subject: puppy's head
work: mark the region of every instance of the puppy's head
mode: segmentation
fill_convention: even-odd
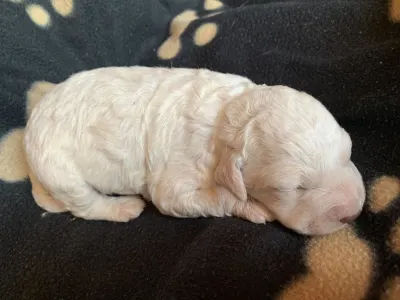
[[[225,186],[241,200],[246,201],[248,195],[264,204],[271,214],[284,225],[302,234],[329,234],[343,227],[359,215],[365,200],[365,189],[361,175],[351,160],[351,140],[348,134],[321,103],[308,94],[283,86],[258,86],[231,102],[225,109],[220,125],[221,159],[215,173],[217,182]]]

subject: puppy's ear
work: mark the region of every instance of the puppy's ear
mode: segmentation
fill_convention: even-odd
[[[247,194],[242,175],[240,168],[241,168],[241,162],[239,157],[229,150],[224,150],[221,156],[220,162],[216,169],[215,174],[215,179],[217,183],[225,187],[232,193],[241,201],[247,201]]]

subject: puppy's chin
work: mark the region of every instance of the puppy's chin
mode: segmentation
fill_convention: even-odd
[[[309,225],[302,228],[293,227],[292,230],[300,234],[305,235],[318,236],[322,236],[332,234],[348,226],[348,224],[344,224],[339,222],[335,222],[332,224],[324,223],[319,225],[319,224],[311,222]],[[289,225],[288,228],[290,228]]]

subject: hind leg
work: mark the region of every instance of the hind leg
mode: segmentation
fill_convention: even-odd
[[[30,171],[29,176],[31,182],[32,190],[32,194],[35,201],[38,206],[47,211],[53,213],[59,213],[67,211],[67,210],[63,203],[59,201],[54,199],[42,185],[38,180],[35,175],[31,172]]]
[[[118,197],[108,196],[100,193],[90,186],[80,174],[79,169],[75,166],[73,162],[58,155],[56,159],[41,165],[40,173],[38,177],[48,190],[48,194],[52,200],[51,202],[45,197],[41,197],[40,201],[36,200],[39,205],[50,211],[57,211],[54,207],[59,208],[59,211],[70,211],[74,216],[89,220],[105,220],[119,222],[126,222],[139,216],[145,207],[145,202],[138,196],[124,196]]]
[[[109,197],[105,195],[98,194],[90,196],[90,201],[85,203],[85,205],[80,205],[71,207],[71,213],[78,217],[89,220],[104,220],[118,222],[127,222],[138,217],[144,209],[145,203],[140,197],[136,196]],[[74,199],[75,202],[77,199]]]
[[[104,220],[118,222],[126,222],[139,216],[144,209],[146,203],[138,196],[123,196],[117,197],[104,195],[99,193],[83,181],[78,184],[66,186],[61,190],[54,190],[51,192],[54,198],[62,202],[65,206],[74,216],[89,220]]]

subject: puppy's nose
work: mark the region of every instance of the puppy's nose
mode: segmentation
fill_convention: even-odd
[[[340,220],[341,223],[343,223],[347,224],[352,222],[357,219],[357,218],[361,213],[361,211],[357,212],[359,213],[349,216],[345,217],[341,219]]]

